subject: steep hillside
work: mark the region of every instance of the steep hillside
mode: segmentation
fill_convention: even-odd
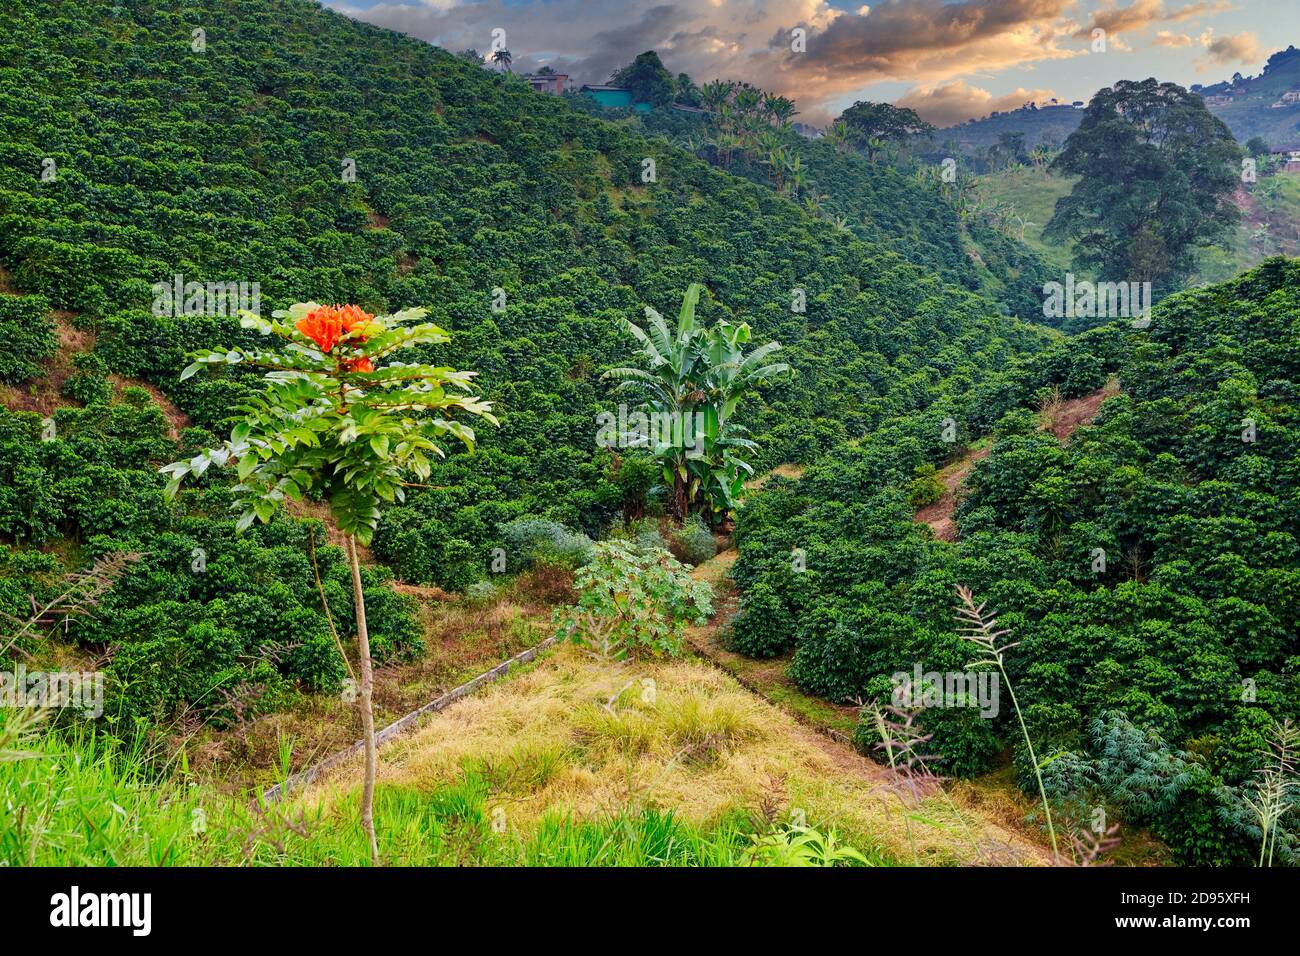
[[[802,205],[867,242],[882,245],[953,284],[982,294],[1002,312],[1030,322],[1043,322],[1040,291],[1046,268],[1034,252],[1007,233],[978,220],[964,220],[933,171],[910,163],[871,160],[854,149],[838,149],[828,141],[809,140],[791,132],[782,138],[782,146],[799,164],[800,176],[806,181]],[[645,113],[632,113],[626,121],[685,146],[709,142],[710,120],[707,116],[660,109]],[[727,162],[727,171],[772,188],[774,180],[771,160],[760,153],[752,158],[741,152]],[[574,101],[591,112],[598,112],[584,96]]]
[[[732,572],[743,593],[732,644],[752,657],[776,656],[795,649],[789,674],[802,689],[836,701],[892,697],[900,674],[962,672],[976,653],[954,625],[955,585],[968,585],[1009,633],[1006,667],[1039,754],[1054,754],[1048,783],[1066,807],[1104,806],[1128,824],[1151,825],[1185,863],[1247,862],[1258,845],[1258,829],[1245,803],[1274,721],[1300,717],[1296,627],[1300,620],[1300,411],[1299,262],[1278,258],[1227,283],[1169,297],[1156,308],[1147,331],[1116,323],[1084,333],[1047,358],[1062,390],[1040,396],[1045,417],[1117,375],[1123,392],[1103,402],[1098,419],[1062,441],[1025,408],[999,420],[986,455],[967,453],[984,431],[962,428],[957,446],[937,446],[933,419],[906,416],[829,455],[797,482],[768,486],[742,511],[738,525],[739,558]],[[1012,746],[1023,783],[1032,773],[1014,713],[1004,711],[985,720],[969,703],[922,711],[917,722],[935,737],[928,745],[949,774],[977,774],[996,766],[1004,746]],[[914,518],[917,505],[932,500],[934,467],[975,460],[957,506],[955,542],[940,540]],[[1280,851],[1291,862],[1300,850],[1300,823],[1293,812],[1283,817]]]
[[[631,347],[619,320],[674,308],[689,281],[709,284],[700,317],[737,316],[753,324],[756,340],[780,339],[795,373],[745,410],[765,464],[805,460],[898,414],[923,410],[939,396],[962,395],[990,418],[1042,382],[1031,355],[1051,341],[1050,332],[997,316],[990,303],[908,261],[911,231],[871,244],[812,217],[766,188],[718,171],[662,142],[598,119],[418,41],[353,22],[304,0],[203,0],[186,7],[136,0],[109,6],[15,0],[0,10],[0,256],[9,287],[86,331],[88,387],[67,393],[49,438],[38,414],[0,411],[0,468],[6,486],[31,490],[0,500],[7,565],[5,610],[20,614],[30,592],[50,593],[62,571],[114,550],[148,552],[120,584],[122,609],[80,636],[95,650],[110,649],[130,716],[192,706],[216,685],[259,686],[272,707],[284,681],[326,689],[341,676],[316,595],[305,529],[280,523],[238,540],[225,516],[229,487],[210,475],[175,508],[165,503],[156,465],[209,443],[250,389],[246,374],[177,380],[187,350],[248,342],[221,297],[168,303],[161,293],[176,282],[255,284],[264,312],[298,300],[351,301],[376,311],[423,304],[455,338],[428,358],[475,371],[503,426],[485,431],[476,456],[455,456],[381,523],[372,552],[409,582],[459,589],[486,576],[503,521],[539,514],[596,535],[646,498],[646,474],[596,446],[596,412],[615,407],[600,372],[627,359]],[[193,424],[177,449],[145,396],[90,387],[113,376],[142,379],[168,396]],[[395,655],[419,644],[411,610],[385,590],[377,596],[379,649]],[[337,550],[321,550],[321,573],[338,619],[349,618]],[[40,367],[15,365],[17,395],[31,391]],[[805,291],[807,311],[792,310],[794,289]],[[32,558],[32,545],[60,551]]]

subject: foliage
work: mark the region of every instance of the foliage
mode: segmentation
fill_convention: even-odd
[[[1174,84],[1149,79],[1141,82],[1123,81],[1099,91],[1089,103],[1079,128],[1071,134],[1051,168],[1080,177],[1069,196],[1060,199],[1044,233],[1059,239],[1074,239],[1079,267],[1097,269],[1102,278],[1117,281],[1149,281],[1162,290],[1174,287],[1194,269],[1193,249],[1222,237],[1238,217],[1232,194],[1239,184],[1241,150],[1223,122],[1209,113],[1202,98]]]
[[[379,520],[381,503],[405,500],[406,475],[429,479],[432,459],[446,457],[439,442],[452,437],[473,451],[474,430],[450,416],[459,410],[497,424],[488,404],[468,395],[474,373],[393,360],[395,354],[407,348],[448,342],[448,333],[432,323],[420,322],[428,310],[412,309],[386,316],[373,316],[353,306],[333,307],[299,303],[273,316],[294,321],[292,325],[244,312],[241,323],[264,336],[276,335],[286,343],[284,351],[229,349],[199,351],[180,377],[184,380],[205,366],[247,365],[268,370],[265,391],[238,408],[247,416],[232,429],[230,438],[220,447],[167,466],[168,493],[173,496],[186,476],[202,476],[209,466],[234,467],[239,476],[233,508],[241,513],[235,527],[242,532],[255,520],[268,521],[279,505],[312,492],[326,496],[339,529],[368,545]]]
[[[611,84],[631,91],[634,102],[650,104],[659,107],[667,106],[673,101],[676,89],[674,79],[664,66],[657,53],[652,50],[638,55],[632,63],[613,73],[609,80]]]
[[[64,383],[63,394],[74,401],[87,405],[104,405],[109,403],[113,394],[113,386],[107,377],[108,367],[101,357],[92,352],[79,354],[73,357],[73,364],[76,371]]]
[[[945,486],[935,477],[936,471],[934,464],[926,461],[915,469],[915,475],[909,487],[908,495],[910,504],[916,508],[921,508],[939,501],[943,496],[946,490]]]
[[[935,133],[933,125],[921,120],[914,110],[885,103],[857,101],[838,117],[838,121],[848,127],[859,145],[865,145],[874,139],[904,142],[916,136],[926,137]]]
[[[1037,359],[1041,385],[1016,367],[982,380],[978,392],[954,380],[943,405],[897,417],[827,455],[794,485],[776,484],[751,496],[737,518],[738,560],[731,571],[742,592],[733,646],[761,657],[795,647],[790,675],[803,689],[841,702],[887,695],[892,673],[964,671],[971,657],[960,645],[948,606],[954,584],[965,582],[996,607],[1021,644],[1006,662],[1035,748],[1043,758],[1089,750],[1094,722],[1117,710],[1142,734],[1157,734],[1171,750],[1193,754],[1176,802],[1144,785],[1115,783],[1129,817],[1146,815],[1181,860],[1254,862],[1261,840],[1248,805],[1215,793],[1248,785],[1272,721],[1300,718],[1295,642],[1300,615],[1300,518],[1290,504],[1299,494],[1300,408],[1294,399],[1300,375],[1294,328],[1300,316],[1296,263],[1278,259],[1223,285],[1174,295],[1155,308],[1149,330],[1117,322],[1072,337]],[[949,409],[962,441],[991,433],[993,447],[964,480],[955,543],[932,540],[906,496],[919,464],[944,464],[955,452],[939,439],[942,410]],[[1124,391],[1105,401],[1098,419],[1063,442],[1041,430],[1034,411],[1042,386],[1059,385],[1067,399],[1096,386],[1115,372]],[[933,750],[969,775],[993,769],[996,751],[968,739],[962,720],[923,719]],[[1033,766],[1008,707],[986,728],[1014,750],[1022,781],[1032,787]],[[790,553],[802,549],[805,571],[792,573]]]
[[[628,542],[614,539],[596,544],[593,561],[579,570],[574,581],[580,597],[574,608],[556,613],[559,636],[591,647],[603,654],[620,658],[645,655],[680,655],[687,624],[702,624],[712,612],[712,590],[707,584],[691,579],[685,567],[662,548],[641,549]]]
[[[15,296],[0,294],[0,382],[15,385],[42,373],[39,362],[55,353],[57,346],[54,324],[49,317],[49,304],[40,296]]]
[[[0,866],[365,865],[370,851],[359,829],[341,824],[340,809],[294,802],[270,804],[233,798],[206,784],[158,781],[140,747],[124,749],[86,731],[60,739],[26,721],[33,711],[0,709]],[[781,865],[769,855],[754,856],[749,827],[734,815],[709,826],[697,826],[666,811],[629,809],[580,820],[558,811],[547,813],[530,833],[492,831],[489,789],[482,773],[472,773],[434,789],[380,788],[376,804],[387,825],[380,835],[384,863],[409,866],[520,865],[535,866],[704,866]],[[829,847],[834,859],[848,859],[857,851],[839,844]]]
[[[788,825],[756,838],[753,846],[749,852],[749,860],[760,865],[791,867],[827,867],[857,865],[868,865],[868,861],[857,849],[838,843],[834,829],[824,833],[811,827]]]
[[[574,532],[555,522],[537,518],[522,518],[502,525],[500,532],[506,546],[508,567],[523,569],[539,564],[554,564],[575,569],[589,562],[593,555],[593,543],[586,535]]]
[[[764,384],[745,412],[758,468],[812,459],[845,438],[865,434],[900,409],[933,403],[950,377],[976,376],[1048,345],[1043,332],[1001,317],[998,307],[972,294],[981,284],[942,195],[909,175],[789,134],[784,155],[843,196],[835,212],[852,222],[848,233],[766,188],[776,171],[738,157],[729,176],[662,140],[658,130],[589,115],[589,98],[543,97],[492,68],[339,15],[305,0],[195,0],[183,14],[164,5],[125,3],[113,18],[108,7],[13,0],[0,7],[0,57],[11,69],[0,82],[6,109],[0,112],[0,261],[17,289],[36,293],[98,328],[95,349],[115,375],[143,378],[161,389],[196,425],[225,436],[236,408],[261,386],[254,370],[231,365],[224,374],[177,381],[189,352],[220,342],[243,348],[265,347],[229,313],[154,314],[152,285],[165,280],[257,282],[268,311],[308,297],[354,302],[377,314],[421,301],[453,341],[416,350],[420,361],[477,369],[504,426],[480,437],[473,465],[459,453],[433,465],[429,481],[381,516],[371,551],[407,581],[450,584],[480,577],[502,523],[537,515],[598,538],[644,500],[593,446],[592,420],[611,401],[601,370],[626,361],[622,319],[640,320],[643,303],[678,299],[694,277],[706,276],[711,294],[699,303],[702,323],[745,316],[757,345],[778,339],[798,378]],[[753,133],[777,132],[782,98],[757,94]],[[202,56],[190,50],[191,31],[202,20],[210,42]],[[702,121],[670,109],[645,118],[647,123]],[[641,162],[656,158],[657,182],[641,183]],[[807,292],[807,312],[790,311],[794,286]],[[98,102],[97,123],[68,105]],[[57,180],[39,179],[46,157],[57,163]],[[340,178],[344,158],[355,161],[355,183]],[[494,308],[494,288],[507,293],[504,308]]]
[[[767,360],[782,347],[773,341],[744,354],[744,345],[750,341],[750,326],[722,320],[708,329],[696,323],[694,311],[704,287],[694,282],[687,288],[675,330],[670,332],[661,315],[646,307],[648,332],[631,322],[626,323],[650,369],[615,367],[604,374],[648,395],[642,410],[649,422],[641,433],[620,434],[620,444],[649,448],[661,464],[664,483],[672,489],[670,498],[672,515],[683,520],[698,501],[714,520],[725,517],[738,500],[746,478],[754,469],[741,455],[757,448],[734,417],[741,400],[758,386],[790,370],[786,364]]]
[[[682,527],[673,532],[671,543],[676,554],[687,564],[698,565],[715,556],[718,551],[718,544],[711,531],[698,516],[692,516],[683,523]]]

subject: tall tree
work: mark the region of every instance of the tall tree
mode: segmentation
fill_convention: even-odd
[[[860,101],[855,103],[841,114],[837,121],[843,123],[859,144],[864,144],[872,138],[902,143],[915,136],[931,136],[934,132],[934,127],[920,118],[912,109],[889,104]]]
[[[1044,234],[1058,240],[1074,240],[1077,267],[1096,269],[1102,278],[1114,281],[1149,281],[1165,292],[1181,283],[1193,271],[1195,249],[1223,238],[1239,217],[1232,196],[1239,182],[1242,152],[1226,125],[1207,110],[1202,98],[1177,85],[1150,80],[1123,81],[1094,95],[1077,130],[1070,135],[1051,169],[1081,177],[1069,195],[1059,199]]]
[[[672,76],[664,66],[657,53],[652,50],[638,55],[633,62],[612,74],[610,82],[615,85],[626,88],[631,91],[634,102],[642,102],[658,107],[666,107],[673,102],[675,91],[675,84]]]

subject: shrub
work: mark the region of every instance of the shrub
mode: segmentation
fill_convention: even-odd
[[[728,643],[732,649],[752,657],[761,658],[778,656],[793,644],[795,630],[792,619],[775,591],[768,582],[762,581],[744,595],[741,608],[732,625]]]
[[[113,389],[107,377],[108,369],[103,360],[95,353],[83,353],[72,357],[73,364],[77,371],[64,382],[62,389],[64,396],[88,406],[108,404],[112,397]]]
[[[584,534],[572,531],[557,522],[539,518],[522,518],[500,526],[500,534],[507,548],[507,561],[514,563],[517,569],[524,569],[539,563],[551,563],[573,568],[581,567],[592,559],[592,541]]]
[[[935,466],[929,462],[915,468],[915,476],[909,487],[909,500],[911,505],[916,508],[921,508],[933,504],[942,498],[946,490],[945,486],[935,477]]]
[[[50,319],[48,301],[38,296],[16,296],[0,294],[0,382],[16,384],[41,374],[40,361],[54,354],[58,345],[54,324]]]
[[[718,550],[717,543],[712,534],[698,515],[693,515],[673,534],[671,551],[687,564],[698,565],[715,556]]]
[[[621,658],[646,653],[680,655],[686,624],[702,624],[712,612],[712,591],[708,585],[691,579],[686,568],[663,549],[643,550],[616,538],[595,545],[593,560],[578,571],[574,581],[579,594],[577,606],[556,614],[560,637],[592,646],[604,654]]]

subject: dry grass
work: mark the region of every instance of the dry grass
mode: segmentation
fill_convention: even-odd
[[[1072,399],[1064,399],[1058,388],[1041,404],[1037,415],[1039,427],[1043,430],[1052,432],[1059,441],[1065,442],[1079,427],[1090,424],[1097,417],[1103,401],[1121,392],[1118,378],[1112,375],[1103,387],[1087,395]]]
[[[792,463],[782,463],[769,471],[755,477],[745,483],[745,490],[750,491],[762,489],[774,476],[796,481],[803,477],[805,466]]]
[[[374,696],[376,723],[382,727],[538,642],[549,634],[545,616],[526,601],[504,593],[490,602],[447,601],[446,596],[423,598],[415,595],[427,650],[418,658],[376,668]],[[281,737],[293,741],[293,770],[300,770],[360,739],[362,727],[356,706],[335,695],[302,695],[289,710],[259,716],[227,729],[216,729],[191,721],[173,736],[174,747],[184,741],[192,771],[230,791],[274,783]]]
[[[383,749],[379,783],[431,791],[475,768],[492,781],[492,803],[508,812],[511,827],[526,831],[548,810],[566,811],[582,818],[651,806],[667,808],[693,823],[707,825],[738,809],[755,808],[769,798],[774,781],[780,781],[789,807],[802,809],[813,824],[835,827],[845,839],[904,862],[935,864],[974,862],[978,853],[942,801],[930,798],[912,812],[911,831],[887,770],[795,723],[788,715],[740,687],[733,679],[704,663],[680,661],[619,665],[565,645],[519,675],[430,718],[427,726]],[[1007,845],[1021,862],[1042,862],[1041,851],[1003,827],[971,823],[982,848]],[[314,798],[329,803],[345,798],[357,782],[359,767],[349,767],[314,790]]]

